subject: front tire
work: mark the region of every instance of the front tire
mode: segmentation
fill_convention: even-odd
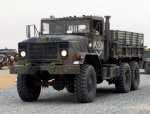
[[[79,75],[75,76],[74,83],[74,88],[77,99],[77,101],[82,103],[86,103],[94,101],[96,93],[96,86],[97,82],[96,78],[96,74],[93,66],[86,64],[85,64],[81,66],[80,73]]]
[[[121,63],[120,68],[120,74],[121,75],[117,76],[115,84],[116,90],[121,93],[126,93],[130,91],[131,85],[131,72],[129,64],[124,62],[125,63]]]
[[[132,78],[131,85],[131,90],[137,90],[139,88],[140,80],[140,75],[139,66],[137,62],[134,61],[130,62],[129,66],[130,65],[131,73],[132,77],[131,75]]]
[[[30,102],[32,101],[36,101],[38,98],[40,94],[41,89],[41,85],[39,84],[38,86],[37,83],[40,83],[40,80],[35,77],[34,77],[31,75],[18,75],[17,80],[17,90],[20,98],[24,101]]]

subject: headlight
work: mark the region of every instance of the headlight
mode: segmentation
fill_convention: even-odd
[[[26,52],[25,51],[21,51],[20,53],[21,57],[25,57],[26,56]]]
[[[67,50],[62,50],[61,52],[61,56],[64,57],[66,57],[68,53],[67,54]]]
[[[89,43],[89,47],[91,48],[92,47],[92,43]]]

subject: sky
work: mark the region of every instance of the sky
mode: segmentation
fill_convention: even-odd
[[[144,45],[150,47],[150,0],[0,0],[0,48],[13,48],[17,49],[18,42],[20,42],[26,39],[26,31],[25,29],[26,25],[31,24],[35,24],[37,27],[39,31],[40,29],[40,22],[41,18],[47,18],[51,15],[58,17],[74,16],[74,15],[78,16],[87,15],[93,15],[102,16],[109,15],[111,16],[110,23],[111,29],[116,30],[120,30],[144,33]]]

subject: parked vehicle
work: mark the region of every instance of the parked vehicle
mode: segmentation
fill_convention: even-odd
[[[150,74],[150,49],[145,49],[144,58],[144,67],[145,73]]]
[[[2,69],[2,67],[7,65],[7,60],[8,62],[7,56],[3,54],[0,54],[0,69]]]
[[[16,49],[0,49],[0,54],[1,58],[4,58],[0,60],[3,62],[1,63],[0,68],[2,69],[3,66],[9,66],[13,65],[17,52]]]
[[[7,49],[0,49],[0,54],[4,54],[8,56],[15,56],[17,52],[17,50],[15,49],[9,49],[5,48]]]

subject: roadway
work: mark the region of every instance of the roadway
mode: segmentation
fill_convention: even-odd
[[[143,70],[141,70],[141,81],[139,90],[133,91],[129,93],[122,94],[116,93],[114,85],[109,85],[105,82],[99,85],[98,85],[96,98],[94,102],[90,103],[83,104],[79,103],[76,102],[75,95],[73,94],[68,93],[65,89],[62,91],[55,91],[51,86],[47,89],[42,89],[41,94],[37,102],[24,102],[19,99],[17,92],[16,87],[4,89],[0,89],[0,113],[7,114],[7,113],[16,114],[27,114],[31,113],[42,114],[126,114],[150,114],[150,75],[144,74]],[[8,72],[7,70],[5,71],[0,71],[1,72]]]

